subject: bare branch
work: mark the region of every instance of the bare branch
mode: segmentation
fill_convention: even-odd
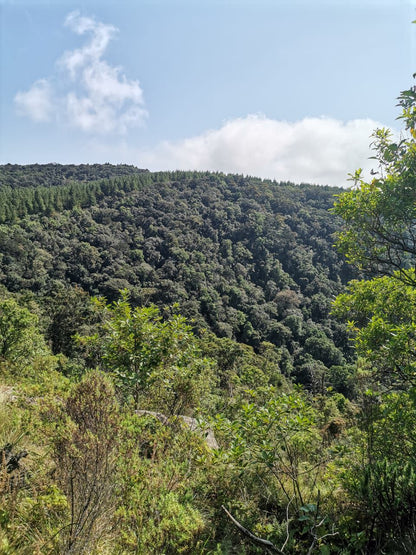
[[[249,530],[241,525],[231,514],[223,505],[221,507],[233,523],[238,529],[242,533],[255,543],[264,547],[265,549],[281,555],[284,555],[284,552],[277,548],[273,543],[268,540],[266,540],[255,535]]]
[[[286,527],[287,535],[284,543],[281,549],[282,553],[285,547],[290,537],[289,526],[289,521],[290,523],[289,516],[289,507],[291,503],[295,497],[295,495],[294,494],[292,498],[289,502],[286,508]]]

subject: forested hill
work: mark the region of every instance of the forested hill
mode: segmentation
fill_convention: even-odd
[[[339,225],[338,219],[328,212],[339,190],[328,187],[271,182],[243,176],[192,172],[154,173],[127,166],[14,166],[0,167],[0,282],[11,292],[29,290],[42,297],[52,296],[63,287],[78,286],[90,294],[104,295],[108,300],[117,299],[121,289],[128,289],[135,305],[153,303],[162,306],[178,303],[180,312],[193,321],[196,328],[209,327],[219,336],[232,338],[259,348],[265,340],[279,348],[282,369],[304,383],[326,368],[343,364],[349,355],[344,326],[329,317],[330,302],[352,276],[351,270],[333,248],[333,235]]]

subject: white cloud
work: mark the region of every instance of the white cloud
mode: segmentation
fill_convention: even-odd
[[[14,99],[17,111],[20,115],[27,116],[34,120],[36,122],[45,122],[50,121],[54,111],[53,96],[52,88],[49,82],[43,78],[34,83],[28,91],[24,92],[19,92],[16,94]]]
[[[117,31],[116,27],[98,22],[91,18],[86,17],[82,17],[78,11],[74,11],[69,14],[65,21],[65,25],[78,35],[82,35],[86,33],[92,33],[91,41],[81,48],[65,52],[60,61],[60,62],[70,73],[71,77],[75,77],[76,71],[89,64],[98,62],[103,55],[110,41]]]
[[[81,16],[79,12],[72,12],[66,18],[65,25],[78,35],[90,35],[89,40],[80,48],[64,52],[57,65],[60,73],[48,79],[39,80],[26,92],[18,92],[14,100],[20,114],[28,116],[35,121],[49,121],[54,114],[55,118],[83,131],[98,134],[125,133],[129,127],[141,125],[147,116],[144,104],[143,92],[137,80],[130,80],[122,73],[122,68],[109,65],[103,57],[110,41],[118,30],[114,26],[101,23],[92,18]]]
[[[176,169],[210,170],[244,174],[285,181],[303,182],[346,186],[349,173],[354,173],[357,168],[361,166],[366,173],[374,166],[374,161],[368,159],[371,154],[369,147],[370,137],[375,128],[383,126],[379,123],[369,119],[358,119],[346,122],[328,118],[306,118],[296,122],[278,121],[259,115],[250,115],[246,117],[231,120],[218,129],[208,131],[200,135],[175,142],[165,142],[150,150],[139,152],[133,161],[130,153],[128,157],[130,162],[153,170]]]

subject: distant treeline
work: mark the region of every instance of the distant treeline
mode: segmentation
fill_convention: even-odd
[[[47,164],[32,164],[24,165],[12,164],[0,165],[0,190],[4,185],[11,188],[41,186],[46,187],[51,187],[65,184],[70,181],[80,181],[85,182],[130,175],[135,175],[149,171],[144,169],[140,169],[132,165],[120,164],[121,165],[105,164],[84,164],[76,165],[72,164],[66,165],[51,163]]]

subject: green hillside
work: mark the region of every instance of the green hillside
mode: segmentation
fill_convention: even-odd
[[[391,176],[365,183],[357,173],[357,187],[347,192],[328,187],[271,182],[245,176],[190,172],[154,173],[128,166],[61,166],[56,164],[0,167],[0,554],[171,555],[340,554],[413,553],[416,539],[415,371],[416,303],[413,253],[409,246],[414,236],[413,172],[415,151],[413,143],[390,146],[387,135],[382,144]],[[363,282],[332,246],[336,242],[366,272],[379,271],[374,279]],[[395,265],[400,256],[406,263],[398,272]]]
[[[191,321],[196,329],[208,327],[219,337],[226,337],[251,345],[258,350],[265,340],[279,348],[282,370],[296,380],[309,385],[321,378],[325,368],[346,363],[351,356],[343,325],[329,317],[331,300],[340,292],[352,273],[332,246],[339,223],[328,211],[338,190],[326,187],[269,182],[240,176],[202,173],[138,173],[122,176],[125,166],[91,166],[98,176],[112,173],[110,179],[52,185],[51,171],[61,175],[85,176],[85,167],[48,166],[44,167],[46,185],[26,186],[41,175],[40,166],[2,167],[4,208],[9,216],[0,227],[0,282],[11,292],[29,290],[40,296],[50,296],[61,287],[78,287],[92,295],[103,295],[110,301],[118,299],[121,289],[128,289],[133,304],[143,306],[153,302],[160,307],[178,303],[180,312]],[[17,178],[10,178],[15,168]]]

